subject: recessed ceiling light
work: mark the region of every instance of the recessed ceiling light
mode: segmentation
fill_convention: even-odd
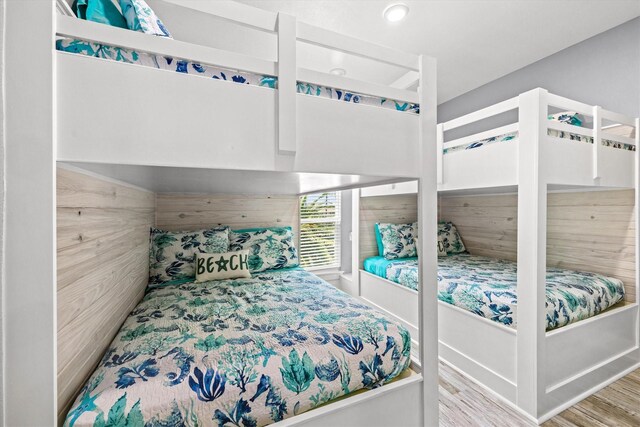
[[[341,76],[345,76],[346,74],[346,70],[342,68],[334,68],[330,70],[330,73],[336,75]]]
[[[406,4],[400,3],[390,5],[384,10],[383,15],[388,22],[398,22],[404,19],[409,12],[409,8]]]

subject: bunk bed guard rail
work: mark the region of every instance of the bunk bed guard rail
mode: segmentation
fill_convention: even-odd
[[[419,81],[420,56],[381,46],[352,37],[340,34],[298,21],[294,16],[283,13],[275,13],[228,2],[202,2],[184,3],[174,0],[164,1],[211,15],[217,18],[277,36],[277,62],[235,52],[161,37],[156,37],[133,31],[97,24],[61,14],[57,16],[56,31],[57,37],[66,37],[163,56],[230,69],[277,77],[277,146],[279,154],[294,154],[296,150],[296,85],[298,81],[334,88],[352,91],[357,93],[415,104],[419,103],[417,91],[406,89]],[[305,43],[352,55],[405,69],[407,73],[390,85],[384,85],[299,67],[295,51],[299,43]]]
[[[437,155],[438,185],[445,184],[445,167],[450,166],[445,160],[445,156],[448,152],[480,147],[489,141],[507,135],[517,135],[521,124],[525,120],[539,120],[542,125],[539,142],[543,139],[559,140],[561,135],[569,135],[571,139],[591,141],[591,162],[589,179],[593,180],[592,184],[599,185],[601,179],[611,175],[612,169],[606,162],[609,146],[624,148],[625,153],[620,157],[632,161],[624,164],[624,178],[611,180],[611,186],[634,187],[631,177],[634,171],[626,167],[636,162],[633,153],[638,145],[638,119],[604,109],[600,106],[593,106],[549,93],[545,89],[533,89],[543,94],[540,98],[545,105],[541,105],[540,111],[544,111],[544,117],[522,117],[521,113],[514,123],[446,141],[444,133],[454,130],[462,131],[465,126],[479,125],[482,121],[494,120],[500,115],[514,110],[520,113],[522,95],[517,96],[446,122],[437,125]],[[552,110],[574,112],[593,121],[592,127],[580,127],[559,121],[547,119]],[[635,136],[612,133],[613,128],[624,126],[635,131]]]

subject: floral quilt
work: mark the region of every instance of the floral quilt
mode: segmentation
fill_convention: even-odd
[[[439,259],[438,288],[438,299],[489,319],[513,328],[517,328],[517,263],[509,261],[469,255],[457,255]],[[624,286],[620,280],[594,273],[552,268],[547,268],[546,285],[546,320],[547,330],[556,328],[594,316],[622,300],[624,296]]]
[[[403,327],[391,322],[380,313],[304,270],[303,269],[258,272],[252,279],[233,279],[211,282],[174,284],[150,290],[126,320],[94,373],[82,389],[66,418],[65,425],[70,427],[115,425],[130,426],[261,426],[273,423],[306,411],[331,400],[363,388],[376,388],[402,373],[410,363],[410,334]]]
[[[517,263],[509,261],[462,254],[438,258],[438,297],[441,301],[449,303],[483,317],[513,328],[517,328]],[[624,299],[624,286],[620,280],[594,273],[552,268],[547,268],[546,287],[546,317],[547,331],[556,328],[594,316]],[[418,288],[418,260],[391,260],[386,268],[386,279],[415,290]]]
[[[473,149],[496,143],[513,141],[518,138],[518,132],[514,132],[492,137],[453,147],[444,149],[442,154],[446,154],[458,151]],[[562,139],[592,144],[594,143],[594,138],[592,137],[574,133],[552,129],[548,129],[547,133],[548,135]],[[632,151],[636,150],[636,146],[603,138],[601,140],[601,144],[607,147]]]
[[[261,75],[206,65],[169,57],[160,56],[143,52],[80,40],[63,38],[56,41],[56,50],[139,65],[193,75],[244,84],[256,85],[271,88],[277,88],[277,77],[266,75]],[[306,95],[322,97],[345,102],[368,105],[419,114],[419,104],[372,96],[304,82],[297,82],[297,93]]]
[[[401,260],[395,260],[388,265],[386,271],[386,278],[394,282],[413,290],[418,290],[419,279],[418,272],[418,259],[405,260],[399,259]]]

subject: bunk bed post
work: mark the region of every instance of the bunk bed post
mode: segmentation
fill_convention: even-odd
[[[351,239],[352,245],[352,281],[350,289],[347,291],[352,295],[361,296],[360,281],[360,270],[362,266],[360,263],[360,217],[359,219],[360,211],[360,205],[361,189],[352,189],[352,209],[351,213],[352,227]]]
[[[55,425],[56,415],[56,220],[56,132],[55,127],[56,83],[56,65],[54,53],[55,1],[6,1],[3,5],[4,11],[5,97],[6,112],[4,172],[5,179],[4,270],[3,300],[4,334],[4,418],[0,423],[11,426],[24,425]]]
[[[420,73],[419,88],[420,117],[419,132],[420,178],[418,192],[419,238],[420,249],[419,284],[419,304],[420,358],[423,380],[422,409],[423,407],[423,426],[438,426],[438,378],[437,301],[437,249],[435,243],[437,239],[437,140],[436,134],[437,112],[436,59],[421,55],[419,62]]]
[[[278,152],[281,154],[292,153],[296,153],[296,86],[297,82],[296,77],[297,64],[296,53],[296,17],[280,12],[277,19],[278,49],[278,61],[277,63],[278,75],[277,115],[278,113],[277,130]]]
[[[538,409],[545,394],[544,384],[545,326],[546,246],[547,186],[542,159],[544,145],[540,143],[546,129],[547,103],[547,91],[539,88],[519,95],[519,128],[520,138],[518,154],[518,220],[517,243],[517,292],[518,298],[516,359],[517,405],[536,420],[539,418]]]
[[[437,154],[436,152],[437,160],[437,184],[443,184],[443,160],[444,150],[443,146],[444,142],[444,125],[441,123],[437,125]]]
[[[593,179],[595,180],[600,179],[602,158],[601,153],[603,147],[601,143],[602,118],[601,107],[599,106],[594,106],[592,110],[593,112],[593,158]]]
[[[634,178],[635,202],[635,287],[635,303],[639,303],[640,293],[640,118],[635,118],[635,144],[636,148],[635,155],[635,174]],[[640,347],[640,315],[638,315],[636,329],[636,347]]]

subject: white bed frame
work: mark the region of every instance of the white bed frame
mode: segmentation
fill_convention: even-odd
[[[153,1],[175,10],[176,14],[237,24],[239,28],[256,30],[257,37],[277,37],[277,60],[272,61],[185,41],[169,40],[58,15],[54,0],[5,2],[6,64],[6,140],[6,191],[4,327],[4,425],[55,425],[58,406],[56,392],[56,162],[66,162],[210,169],[237,169],[272,172],[314,172],[378,177],[375,182],[382,183],[409,178],[420,179],[421,215],[424,242],[435,239],[436,170],[432,167],[436,158],[436,60],[386,48],[299,22],[293,16],[268,12],[232,2]],[[277,425],[425,426],[438,424],[437,323],[434,274],[423,279],[428,284],[419,299],[423,314],[419,322],[420,353],[414,368],[418,374],[286,420]],[[278,76],[278,90],[187,76],[161,70],[55,51],[55,36],[71,37],[234,69]],[[298,43],[307,43],[405,68],[410,75],[418,74],[418,92],[370,83],[297,67],[296,50]],[[420,115],[296,94],[296,80],[421,104]],[[434,247],[424,247],[423,271],[435,271],[437,259]],[[395,162],[389,163],[384,149],[392,137],[395,142]],[[172,21],[175,35],[190,24],[187,19]],[[364,151],[370,153],[367,162],[353,162]],[[183,99],[179,109],[170,107]],[[382,405],[394,410],[379,411]],[[105,126],[105,117],[114,121]]]
[[[596,141],[604,138],[640,147],[638,132],[640,120],[551,94],[543,89],[536,89],[511,99],[438,125],[438,188],[441,194],[490,194],[502,191],[518,191],[518,331],[442,302],[438,302],[439,358],[483,385],[534,422],[541,423],[636,368],[640,365],[640,326],[638,301],[621,304],[597,316],[549,332],[545,331],[545,294],[547,189],[581,187],[636,188],[636,208],[639,203],[638,170],[640,151],[629,151],[548,136],[547,129],[556,129],[594,137]],[[362,270],[362,265],[356,265],[354,271],[359,270],[359,295],[400,319],[413,330],[417,324],[418,293]],[[445,142],[444,132],[491,118],[511,110],[517,110],[519,119],[516,123]],[[593,117],[593,129],[572,126],[548,120],[549,106]],[[518,139],[445,154],[442,150],[518,130]],[[360,191],[362,196],[390,195],[411,191],[409,184],[402,187],[387,185]],[[609,134],[603,120],[636,128],[635,139]],[[636,215],[636,296],[639,289],[638,219]],[[358,259],[359,239],[354,237],[354,260]],[[359,197],[355,194],[353,212],[359,212]],[[354,223],[353,230],[360,230]]]

